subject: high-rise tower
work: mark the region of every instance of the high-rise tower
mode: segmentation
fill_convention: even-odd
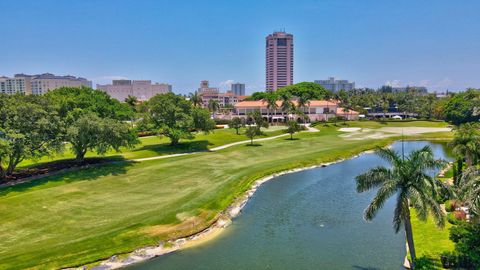
[[[275,91],[279,88],[293,84],[293,70],[294,58],[293,35],[285,32],[275,32],[266,37],[266,91]]]

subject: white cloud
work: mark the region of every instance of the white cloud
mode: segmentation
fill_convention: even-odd
[[[390,81],[386,81],[385,84],[385,85],[393,87],[400,87],[401,83],[400,80],[394,80]]]
[[[432,82],[431,80],[425,79],[421,80],[417,82],[413,81],[409,81],[408,83],[404,83],[399,80],[386,81],[385,84],[394,87],[416,86],[420,86],[425,87],[429,90],[432,91],[444,91],[454,85],[454,83],[451,79],[447,78],[445,78],[440,81],[436,82]]]
[[[219,83],[219,85],[221,88],[225,88],[226,87],[230,88],[231,86],[234,82],[234,80],[228,79],[230,80],[223,81]]]

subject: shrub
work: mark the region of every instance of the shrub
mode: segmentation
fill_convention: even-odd
[[[455,252],[443,252],[441,255],[441,259],[442,267],[448,269],[455,269],[459,268],[466,269],[474,269],[475,265],[473,264],[471,259],[469,257],[459,254]]]
[[[445,252],[441,254],[441,262],[443,267],[448,269],[451,268],[456,267],[458,264],[458,255],[452,252]]]
[[[447,212],[451,212],[455,211],[455,210],[458,206],[458,202],[455,200],[449,200],[445,201],[445,209]]]
[[[426,257],[427,256],[423,256],[418,258],[415,260],[415,269],[420,270],[428,270],[435,269],[435,264],[432,258]]]
[[[225,119],[214,119],[216,125],[229,125],[231,122],[231,120]]]
[[[466,221],[466,213],[460,210],[456,210],[447,214],[447,218],[448,222],[454,225],[457,225],[462,223]]]
[[[466,221],[466,217],[467,217],[465,212],[461,210],[456,210],[453,212],[455,219],[463,221]]]

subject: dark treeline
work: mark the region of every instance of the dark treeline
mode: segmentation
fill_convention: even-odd
[[[405,112],[417,114],[419,118],[431,120],[434,119],[447,121],[457,125],[468,122],[474,121],[478,121],[480,117],[478,110],[480,107],[480,90],[476,89],[468,89],[462,92],[451,92],[445,97],[438,98],[435,94],[419,91],[415,88],[406,88],[406,91],[400,92],[394,92],[391,87],[385,86],[379,89],[371,89],[367,88],[350,90],[351,91],[340,90],[336,92],[329,91],[314,83],[304,82],[282,88],[273,93],[257,92],[250,97],[251,100],[284,100],[292,98],[296,98],[304,103],[314,99],[331,99],[339,101],[341,106],[345,108],[357,111],[363,114],[368,114],[367,108],[377,112],[388,112],[393,109],[399,112]]]

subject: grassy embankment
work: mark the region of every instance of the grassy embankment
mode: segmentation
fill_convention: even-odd
[[[249,187],[254,180],[279,171],[337,160],[377,146],[384,146],[398,138],[370,140],[346,140],[339,137],[335,127],[319,128],[323,131],[315,133],[304,132],[295,136],[298,140],[279,139],[263,142],[260,147],[240,145],[215,152],[207,152],[194,155],[136,163],[119,163],[57,175],[45,179],[8,188],[0,189],[0,215],[2,219],[0,229],[0,268],[55,268],[83,264],[140,247],[157,243],[162,240],[184,236],[200,230],[213,222],[216,216]],[[366,121],[349,124],[355,126],[365,125]],[[417,135],[409,138],[422,139],[425,135]],[[434,136],[450,136],[445,133]]]
[[[419,220],[413,210],[411,218],[415,246],[418,259],[422,257],[431,261],[437,269],[443,269],[440,259],[440,255],[444,252],[454,251],[454,243],[449,238],[449,229],[453,226],[446,220],[445,225],[444,229],[439,229],[435,224],[431,216],[428,219],[426,223]]]

